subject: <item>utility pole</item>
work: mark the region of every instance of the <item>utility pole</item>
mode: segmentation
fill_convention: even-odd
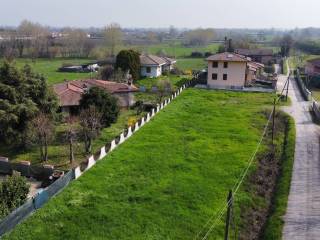
[[[227,200],[227,204],[228,206],[227,211],[226,222],[225,229],[225,233],[224,240],[228,240],[229,238],[229,228],[231,216],[231,211],[233,203],[232,204],[233,199],[232,194],[232,190],[229,190],[229,192]]]
[[[272,115],[272,145],[274,145],[274,138],[275,124],[275,118],[276,104],[276,99],[274,98],[273,112]]]

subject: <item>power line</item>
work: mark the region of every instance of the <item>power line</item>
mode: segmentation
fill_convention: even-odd
[[[263,132],[255,150],[252,155],[245,170],[243,172],[242,176],[238,182],[234,185],[233,190],[233,198],[232,198],[225,204],[223,206],[218,212],[218,214],[214,214],[207,222],[202,228],[202,230],[196,235],[195,239],[196,239],[200,236],[202,232],[208,225],[213,220],[214,216],[218,216],[214,221],[202,239],[203,240],[207,239],[207,238],[225,212],[225,211],[230,203],[230,201],[234,198],[237,193],[247,174],[250,168],[264,138],[266,134],[271,118],[274,113],[274,109],[270,114],[267,122],[264,128]]]

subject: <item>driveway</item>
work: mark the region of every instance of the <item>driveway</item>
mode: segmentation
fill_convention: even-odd
[[[295,154],[291,186],[286,214],[284,218],[285,223],[283,231],[283,240],[320,240],[320,172],[319,149],[319,144],[320,130],[319,126],[313,123],[311,115],[309,111],[310,103],[304,100],[294,79],[290,79],[289,95],[293,104],[289,107],[283,107],[283,110],[290,114],[295,119],[296,131],[296,141]],[[279,90],[286,80],[287,77],[283,75],[279,77]]]

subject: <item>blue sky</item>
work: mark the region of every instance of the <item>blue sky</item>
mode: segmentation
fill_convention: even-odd
[[[33,21],[46,25],[61,27],[62,26],[87,27],[93,26],[98,27],[104,26],[111,22],[116,22],[120,24],[124,27],[166,27],[170,26],[194,28],[199,27],[208,27],[219,28],[223,27],[248,28],[268,28],[272,27],[283,28],[308,27],[306,26],[320,27],[320,13],[319,15],[320,4],[320,0],[162,0],[158,1],[154,0],[0,0],[0,25],[5,26],[14,26],[19,24],[24,18]]]

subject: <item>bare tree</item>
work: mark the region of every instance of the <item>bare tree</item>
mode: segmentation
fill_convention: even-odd
[[[87,35],[87,33],[80,29],[69,28],[65,28],[62,33],[64,37],[61,40],[64,47],[64,51],[63,52],[65,57],[87,57],[92,49],[93,45]]]
[[[40,112],[31,122],[31,124],[29,129],[30,135],[31,133],[31,138],[39,144],[40,152],[40,157],[41,161],[45,162],[48,161],[48,145],[53,136],[54,130],[54,126],[49,116],[44,113]]]
[[[212,29],[194,29],[196,30],[192,30],[185,33],[185,44],[188,45],[195,46],[199,46],[207,44],[214,39],[214,30]]]
[[[167,79],[162,79],[157,82],[157,83],[158,92],[159,102],[161,102],[163,98],[166,94],[170,93],[172,88],[172,83]]]
[[[115,23],[110,23],[105,29],[104,35],[105,37],[106,44],[110,49],[112,57],[113,56],[115,55],[115,50],[116,46],[121,44],[122,40],[122,32],[121,27],[119,24]]]
[[[87,154],[91,152],[92,150],[92,140],[99,134],[102,124],[101,126],[101,121],[102,115],[97,109],[97,108],[93,106],[89,106],[89,108],[85,109],[82,110],[79,117],[80,119],[80,124],[84,140],[85,150]]]
[[[73,164],[75,159],[74,156],[74,152],[73,145],[75,140],[76,142],[77,134],[77,129],[75,126],[75,122],[76,122],[74,117],[70,116],[69,116],[66,121],[68,126],[66,133],[66,138],[68,142],[69,146],[69,158],[70,164]]]

